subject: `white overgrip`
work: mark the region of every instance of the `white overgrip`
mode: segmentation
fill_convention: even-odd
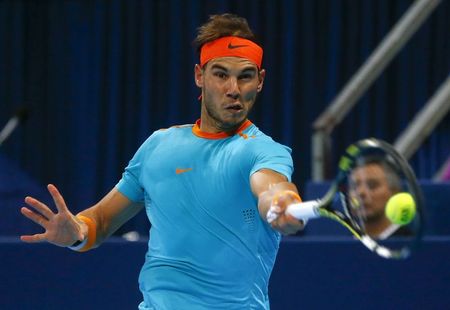
[[[286,210],[286,213],[300,220],[307,220],[320,217],[319,210],[318,212],[319,204],[319,200],[311,200],[313,201],[308,201],[304,202],[296,203],[289,205]]]

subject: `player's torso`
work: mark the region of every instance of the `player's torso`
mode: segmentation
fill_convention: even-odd
[[[256,212],[256,200],[250,189],[249,180],[253,157],[251,147],[245,138],[238,135],[224,139],[205,139],[193,135],[189,127],[170,129],[161,137],[161,141],[148,153],[142,173],[142,183],[145,187],[147,211],[154,228],[172,229],[171,224],[183,223],[194,226],[189,228],[196,230],[206,229],[205,233],[212,232],[222,233],[227,230],[239,238],[254,235]],[[184,241],[191,236],[180,236]],[[177,228],[175,233],[181,231]]]
[[[147,213],[152,224],[147,262],[141,273],[141,290],[150,292],[152,297],[176,287],[191,287],[193,292],[202,292],[201,300],[215,304],[219,299],[236,300],[236,305],[263,300],[271,267],[277,251],[278,241],[276,234],[260,219],[257,207],[257,201],[250,189],[250,174],[260,151],[257,141],[258,136],[248,135],[237,135],[223,139],[206,139],[195,136],[190,127],[170,128],[160,133],[146,154],[143,164],[140,182],[144,188]],[[255,298],[251,296],[256,292],[261,296]],[[225,308],[234,309],[231,304]],[[196,298],[191,296],[185,298]]]

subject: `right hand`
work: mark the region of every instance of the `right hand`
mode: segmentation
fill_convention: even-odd
[[[51,210],[48,206],[37,200],[31,197],[26,197],[24,202],[35,210],[33,211],[26,207],[21,207],[21,213],[26,217],[41,226],[46,230],[43,233],[31,235],[24,235],[20,237],[22,241],[30,243],[47,242],[58,246],[65,247],[73,245],[78,240],[84,240],[85,236],[87,236],[87,225],[82,221],[76,218],[68,209],[63,198],[55,186],[50,183],[47,187],[53,199],[57,209],[56,213]]]
[[[270,207],[266,216],[268,222],[272,227],[280,232],[285,235],[294,234],[305,227],[305,223],[303,220],[299,220],[288,214],[286,212],[287,207],[291,204],[301,202],[301,199],[297,193],[290,190],[279,190],[273,194]]]

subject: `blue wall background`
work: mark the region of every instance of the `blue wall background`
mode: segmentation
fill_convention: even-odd
[[[450,250],[448,237],[427,238],[419,251],[406,261],[389,261],[373,255],[357,241],[346,238],[319,239],[315,238],[287,238],[283,240],[269,286],[272,310],[322,309],[447,309],[450,301],[450,287],[448,283],[450,276]],[[137,305],[142,299],[138,289],[137,279],[146,248],[146,241],[132,242],[112,239],[97,249],[86,253],[78,253],[46,244],[29,245],[0,237],[0,277],[0,308],[7,310],[32,310],[81,309],[86,310],[109,309],[118,310],[137,309]]]
[[[18,209],[25,195],[31,195],[51,203],[44,184],[54,183],[60,188],[73,212],[77,212],[94,203],[115,185],[128,161],[138,147],[154,130],[176,124],[193,123],[199,115],[198,91],[193,83],[193,67],[199,58],[191,45],[197,28],[210,14],[232,12],[246,17],[265,48],[264,65],[268,72],[265,88],[250,118],[264,131],[279,141],[292,147],[296,170],[293,177],[303,195],[309,196],[305,189],[310,176],[310,151],[311,124],[413,2],[404,0],[259,1],[0,1],[0,124],[5,123],[18,108],[25,106],[30,110],[30,118],[0,149],[0,197],[4,212],[0,234],[15,235],[34,231],[36,226],[20,216]],[[392,143],[450,72],[450,42],[448,32],[450,28],[450,2],[444,0],[334,134],[335,162],[347,144],[370,135]],[[450,154],[450,124],[448,115],[410,162],[421,179],[429,179]],[[142,213],[121,229],[118,235],[133,229],[145,235],[149,223]]]
[[[279,141],[292,147],[296,168],[294,180],[302,190],[310,175],[310,150],[311,124],[413,2],[405,0],[236,1],[156,1],[10,1],[0,1],[0,124],[4,124],[19,106],[27,105],[31,111],[29,120],[4,144],[0,152],[42,185],[52,182],[59,186],[74,211],[80,210],[95,202],[115,185],[128,161],[138,147],[154,130],[176,124],[193,123],[199,115],[198,91],[193,80],[193,67],[199,58],[191,45],[196,29],[210,14],[232,12],[246,17],[265,48],[264,65],[268,72],[265,87],[251,118],[259,127]],[[334,134],[335,162],[347,145],[358,139],[372,136],[392,142],[450,73],[450,2],[444,0],[420,29]],[[447,116],[413,158],[412,163],[420,178],[430,178],[450,154],[450,116]]]
[[[311,128],[313,121],[334,97],[411,4],[410,0],[268,0],[178,1],[174,0],[132,1],[57,1],[1,0],[0,5],[0,128],[21,105],[30,108],[30,117],[0,149],[0,201],[1,209],[0,236],[36,232],[36,226],[20,217],[18,208],[27,193],[49,202],[44,185],[51,182],[59,186],[71,209],[76,212],[94,203],[117,183],[123,169],[137,148],[154,130],[176,124],[193,123],[199,114],[198,92],[193,81],[193,67],[198,58],[191,45],[196,29],[211,13],[234,12],[247,18],[265,47],[264,65],[268,72],[265,87],[251,118],[263,130],[281,142],[292,147],[296,170],[293,177],[306,198],[322,189],[309,189]],[[374,256],[350,237],[333,237],[329,236],[290,238],[283,240],[270,286],[273,309],[368,308],[441,309],[449,305],[449,237],[427,237],[420,251],[407,262],[389,262]],[[82,255],[46,244],[30,245],[19,242],[16,237],[0,237],[0,309],[134,309],[141,298],[137,286],[137,277],[146,247],[145,240],[134,243],[114,238],[95,251]],[[335,162],[346,146],[358,139],[371,136],[393,142],[450,72],[450,1],[444,0],[334,133]],[[448,115],[411,160],[418,176],[426,183],[450,154],[450,116]],[[448,235],[448,204],[449,184],[430,185],[428,194],[437,211],[430,215],[431,234]],[[334,235],[338,234],[329,223],[320,220],[310,224],[306,233],[318,230]],[[148,223],[142,214],[122,230],[134,229],[145,230]]]

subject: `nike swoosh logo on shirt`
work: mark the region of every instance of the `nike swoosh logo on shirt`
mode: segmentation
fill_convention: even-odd
[[[181,174],[192,170],[194,168],[176,168],[176,174]]]
[[[228,49],[234,49],[243,47],[247,47],[249,45],[232,45],[231,42],[228,44]]]

